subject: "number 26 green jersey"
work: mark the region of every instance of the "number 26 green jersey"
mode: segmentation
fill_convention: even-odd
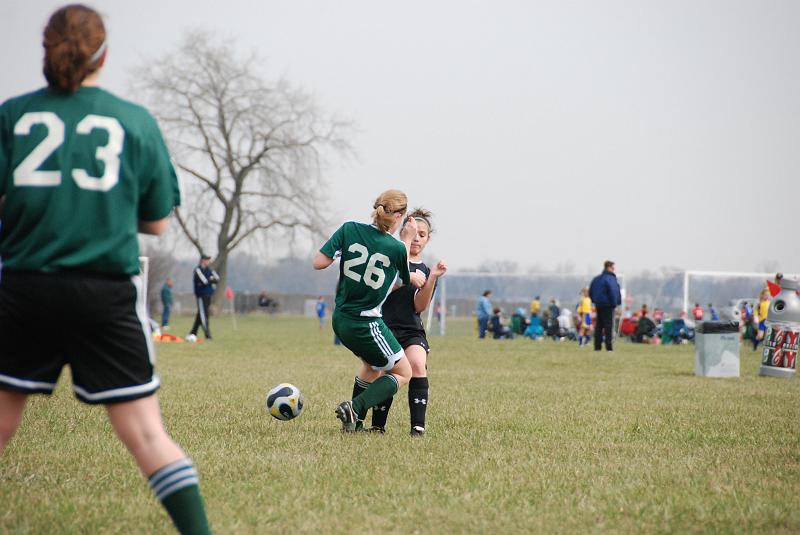
[[[327,256],[334,259],[336,253],[341,251],[340,272],[336,298],[336,313],[344,313],[349,316],[374,318],[382,316],[382,306],[398,279],[408,285],[410,281],[406,248],[403,242],[390,235],[379,230],[376,226],[357,222],[346,222],[336,231],[319,251]]]
[[[180,200],[177,178],[156,121],[144,108],[119,98],[98,87],[81,87],[75,93],[65,94],[45,88],[6,101],[0,108],[0,196],[5,198],[1,217],[0,247],[3,269],[35,271],[51,273],[63,270],[77,270],[94,273],[132,275],[139,272],[138,221],[157,221],[167,217]]]

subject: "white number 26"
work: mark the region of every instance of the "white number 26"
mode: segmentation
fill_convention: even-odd
[[[61,172],[57,170],[51,171],[38,170],[42,164],[63,144],[65,137],[65,124],[54,112],[28,112],[21,116],[14,127],[14,134],[22,136],[29,135],[34,125],[44,125],[47,130],[47,135],[13,171],[14,186],[28,186],[41,187],[58,186],[61,182]],[[103,162],[105,167],[102,177],[91,176],[85,169],[76,168],[71,170],[73,180],[81,189],[105,192],[114,187],[119,182],[120,156],[123,147],[125,132],[116,118],[90,114],[83,118],[76,126],[76,134],[86,135],[97,129],[105,130],[108,134],[108,143],[96,149],[95,158]]]
[[[345,261],[343,265],[343,271],[344,275],[358,282],[362,280],[362,276],[351,269],[351,268],[367,263],[364,273],[363,282],[368,286],[374,289],[379,289],[383,286],[385,279],[385,273],[378,265],[385,267],[390,267],[391,262],[387,256],[380,253],[375,253],[369,256],[369,252],[365,246],[359,243],[353,243],[348,247],[348,251],[358,254],[358,256]]]

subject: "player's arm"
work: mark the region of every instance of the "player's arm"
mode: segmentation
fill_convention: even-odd
[[[413,217],[408,217],[405,222],[400,232],[400,240],[404,243],[406,251],[406,257],[410,259],[410,247],[411,243],[418,232],[418,227],[417,222]]]
[[[336,257],[341,255],[344,247],[344,239],[345,227],[348,223],[345,224],[338,228],[324,245],[319,250],[313,260],[312,265],[315,270],[319,270],[324,269],[331,265]]]
[[[166,231],[168,224],[168,219],[173,209],[181,204],[177,176],[165,143],[157,124],[151,115],[147,114],[145,130],[138,148],[142,154],[141,168],[138,174],[138,178],[140,182],[140,195],[138,201],[138,231],[143,234],[160,235]]]
[[[426,309],[430,303],[433,296],[438,278],[444,275],[447,270],[447,264],[443,261],[439,261],[431,271],[424,285],[416,293],[414,297],[414,304],[416,312],[420,313]]]
[[[318,270],[325,269],[333,263],[334,259],[328,256],[321,252],[317,252],[317,253],[313,260],[313,269]]]
[[[164,233],[168,226],[169,218],[163,218],[163,219],[152,221],[139,221],[138,226],[138,232],[140,233],[158,236]],[[2,201],[0,201],[0,215],[2,212]]]

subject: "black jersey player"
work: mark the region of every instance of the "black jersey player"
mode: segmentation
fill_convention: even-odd
[[[409,268],[412,276],[420,277],[419,288],[412,285],[398,288],[387,299],[384,305],[384,320],[404,350],[412,369],[412,377],[409,382],[408,397],[412,437],[425,434],[425,426],[429,387],[427,373],[427,356],[430,349],[420,315],[429,305],[434,294],[438,278],[446,274],[447,266],[444,261],[440,261],[431,269],[422,262],[422,253],[432,234],[431,215],[429,211],[419,208],[409,214],[417,223],[417,233],[410,245]],[[372,431],[383,433],[393,398],[389,398],[373,408],[372,423]]]

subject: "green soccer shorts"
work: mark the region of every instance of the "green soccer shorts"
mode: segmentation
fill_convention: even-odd
[[[403,349],[382,319],[369,317],[361,318],[353,318],[334,312],[332,323],[334,331],[343,344],[357,356],[366,362],[374,369],[378,371],[390,371],[404,355]]]

